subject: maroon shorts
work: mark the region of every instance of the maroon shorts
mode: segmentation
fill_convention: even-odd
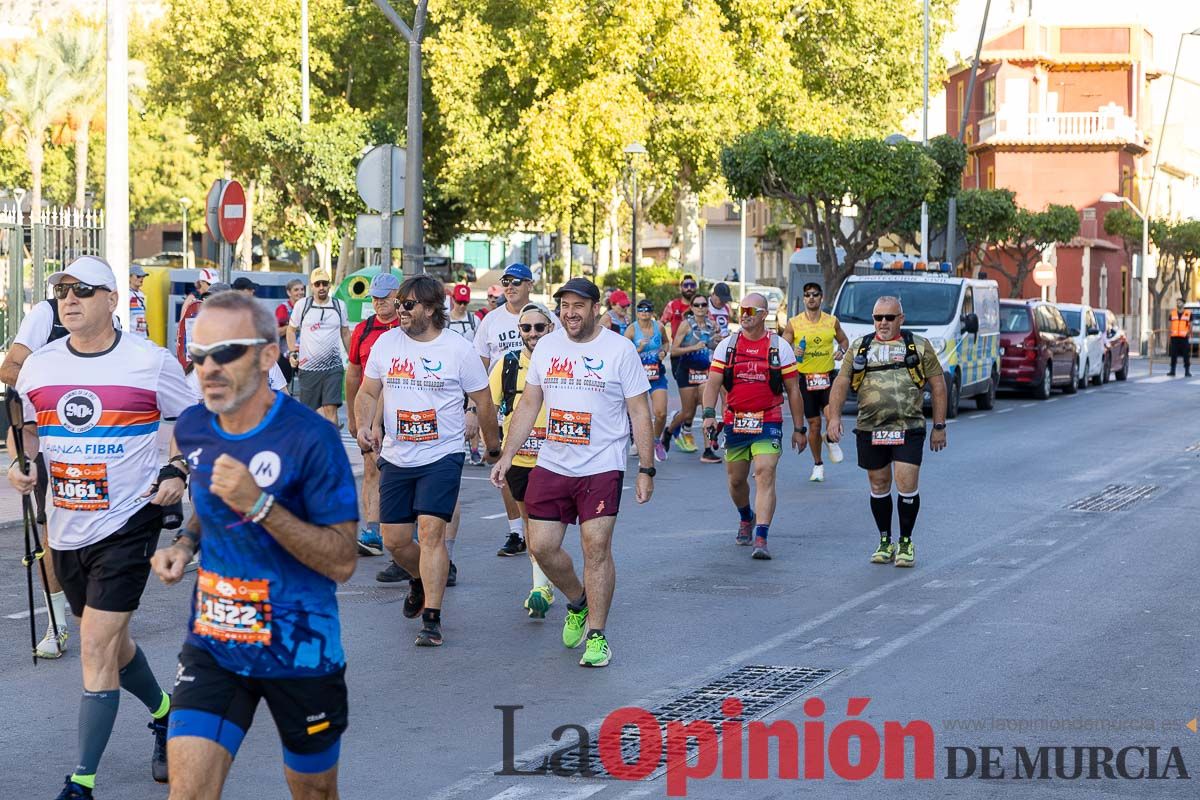
[[[531,519],[557,521],[567,525],[607,516],[615,516],[619,509],[622,487],[623,471],[610,471],[583,477],[570,477],[536,466],[530,474],[525,499],[527,513]]]

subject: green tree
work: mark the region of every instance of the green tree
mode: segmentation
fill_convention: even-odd
[[[195,136],[187,131],[182,117],[159,111],[150,111],[144,114],[131,116],[129,133],[130,169],[130,211],[132,223],[139,226],[179,221],[181,214],[180,197],[188,197],[192,202],[189,227],[194,231],[202,228],[204,221],[204,201],[211,183],[222,174],[219,160],[201,147]]]
[[[0,62],[0,72],[4,79],[4,89],[0,97],[0,114],[4,122],[3,138],[21,145],[29,167],[31,187],[31,211],[36,218],[42,204],[46,137],[51,124],[64,116],[67,106],[77,89],[56,63],[45,58],[28,46],[19,51],[13,59]]]
[[[944,258],[946,229],[949,210],[949,200],[960,193],[962,171],[966,164],[966,147],[950,135],[941,135],[929,140],[928,153],[941,168],[934,198],[928,205],[929,234],[930,242],[927,250],[930,261]],[[896,225],[890,232],[915,251],[919,249],[919,235],[921,223],[920,205],[914,208],[906,204],[905,198],[900,198]],[[935,247],[939,241],[942,247]]]
[[[1046,248],[1052,244],[1069,242],[1079,231],[1079,214],[1072,206],[1051,204],[1043,211],[1031,211],[1018,206],[1008,226],[993,232],[996,238],[985,243],[982,253],[984,266],[1006,277],[1010,282],[1009,296],[1014,298],[1020,297],[1026,279],[1038,262]]]
[[[1104,231],[1109,235],[1119,237],[1122,242],[1126,257],[1132,263],[1135,255],[1141,253],[1143,226],[1142,220],[1132,211],[1123,207],[1117,207],[1109,210],[1105,216],[1103,222]]]
[[[958,196],[958,225],[966,241],[964,256],[964,266],[968,268],[983,263],[987,248],[996,242],[1003,240],[1015,222],[1017,207],[1015,193],[1007,189],[972,189],[962,191]]]
[[[84,208],[88,174],[88,145],[94,118],[104,110],[105,96],[105,52],[102,31],[78,21],[70,27],[51,31],[45,40],[46,53],[60,64],[64,79],[70,82],[75,91],[66,105],[67,116],[74,140],[74,178],[75,182],[74,203],[78,208]]]

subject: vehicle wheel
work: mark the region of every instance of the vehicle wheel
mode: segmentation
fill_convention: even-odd
[[[961,390],[957,374],[949,382],[948,387],[947,410],[947,419],[954,419],[958,417]]]
[[[1125,381],[1128,373],[1128,354],[1126,353],[1124,357],[1122,367],[1114,373],[1117,381]]]
[[[1079,377],[1078,384],[1078,389],[1086,389],[1089,383],[1090,360],[1084,362],[1082,373]]]
[[[1111,379],[1112,368],[1110,355],[1105,357],[1105,358],[1100,380],[1101,384],[1107,384]]]
[[[1041,382],[1037,385],[1033,387],[1033,395],[1035,399],[1044,400],[1049,398],[1052,390],[1053,381],[1052,378],[1052,368],[1050,364],[1047,364]]]
[[[1078,362],[1073,360],[1071,368],[1070,380],[1063,388],[1063,393],[1069,395],[1076,394],[1080,387],[1078,379]]]
[[[976,401],[977,409],[985,411],[990,410],[994,407],[996,398],[999,376],[995,366],[993,368],[988,390],[984,393],[976,396]]]

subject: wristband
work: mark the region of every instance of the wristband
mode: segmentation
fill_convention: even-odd
[[[809,428],[805,425],[795,427],[796,432],[803,434],[807,434]]]
[[[703,410],[703,419],[716,419],[716,411],[714,407],[705,407]]]
[[[180,469],[169,462],[168,464],[161,467],[158,475],[157,482],[159,484],[168,479],[177,478],[183,481],[186,488],[188,481],[188,475]]]
[[[260,491],[260,494],[252,508],[248,511],[246,516],[252,518],[261,512],[267,501],[268,494]]]
[[[199,537],[196,533],[184,529],[174,539],[173,544],[177,544],[182,539],[186,539],[191,543],[193,551],[194,552],[199,549]]]
[[[275,501],[275,497],[264,492],[260,497],[261,507],[249,517],[252,523],[259,524],[264,521],[273,509]]]

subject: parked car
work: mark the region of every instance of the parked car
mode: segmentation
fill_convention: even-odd
[[[1088,305],[1060,303],[1056,305],[1067,323],[1070,334],[1079,349],[1078,360],[1079,364],[1078,373],[1079,388],[1086,388],[1088,384],[1099,385],[1102,381],[1104,357],[1104,335],[1095,317],[1094,310]]]
[[[1095,310],[1095,315],[1100,328],[1104,335],[1105,356],[1102,382],[1106,383],[1113,377],[1120,382],[1126,380],[1128,372],[1129,345],[1126,333],[1120,326],[1117,317],[1109,309]]]
[[[130,263],[145,267],[159,267],[184,268],[184,253],[180,251],[164,251],[148,257],[133,259]],[[209,259],[192,257],[189,268],[205,268],[218,269],[218,265]]]
[[[1037,399],[1047,399],[1055,386],[1069,394],[1077,392],[1078,348],[1070,335],[1067,322],[1054,304],[1038,300],[1000,300],[1000,383],[1002,387],[1030,390]]]

